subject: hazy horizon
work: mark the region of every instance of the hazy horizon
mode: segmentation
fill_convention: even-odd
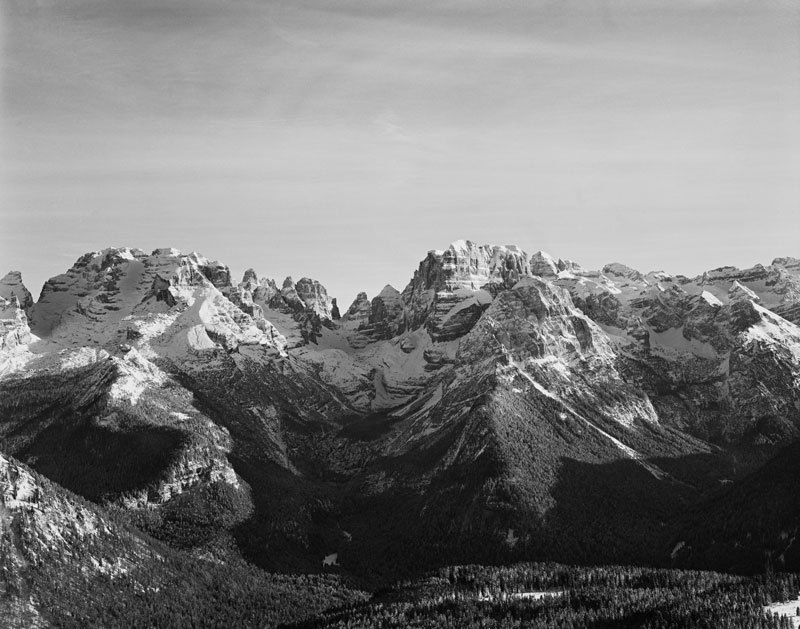
[[[320,280],[345,308],[362,289],[373,297],[387,282],[402,290],[425,253],[460,238],[545,251],[595,269],[615,260],[644,271],[659,270],[691,276],[722,265],[745,267],[800,253],[800,8],[796,3],[699,0],[564,2],[408,2],[189,0],[0,0],[0,274],[17,269],[35,297],[46,278],[65,272],[82,253],[112,246],[191,249],[230,265],[237,281],[246,267],[277,280],[307,276]]]

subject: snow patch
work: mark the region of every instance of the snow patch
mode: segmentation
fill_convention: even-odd
[[[562,590],[546,590],[542,591],[514,592],[506,592],[499,595],[495,595],[488,593],[479,595],[477,598],[482,601],[489,601],[498,599],[509,600],[519,599],[540,600],[546,598],[563,596],[566,593]]]
[[[460,289],[453,292],[464,300],[457,304],[450,310],[449,310],[441,320],[440,324],[447,322],[458,313],[466,309],[475,305],[484,306],[491,304],[493,300],[491,294],[487,291],[481,289],[474,291],[467,289]]]
[[[193,326],[188,330],[186,339],[189,348],[195,350],[201,350],[212,349],[216,347],[215,343],[210,338],[207,333],[204,325],[199,324],[194,326]]]
[[[763,307],[753,302],[753,307],[761,316],[761,320],[749,328],[744,334],[746,341],[759,341],[771,345],[780,345],[785,347],[789,350],[796,361],[800,361],[800,328]]]
[[[800,627],[800,615],[796,614],[800,606],[800,595],[799,597],[785,602],[773,603],[764,607],[765,613],[788,618],[794,628]]]
[[[324,557],[322,561],[322,566],[339,566],[338,561],[338,553],[333,553]]]
[[[163,385],[167,379],[166,374],[145,358],[135,349],[131,349],[122,360],[116,359],[120,370],[120,375],[112,386],[109,393],[113,399],[129,401],[132,405],[136,405],[141,395],[146,389]]]
[[[710,292],[704,289],[701,294],[701,298],[706,301],[709,305],[716,306],[722,306],[723,302]]]
[[[81,368],[105,359],[109,357],[108,352],[87,347],[82,347],[76,350],[63,350],[59,353],[60,369],[64,370]]]

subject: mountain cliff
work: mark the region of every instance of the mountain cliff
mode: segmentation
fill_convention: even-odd
[[[306,278],[276,282],[249,269],[237,284],[226,265],[192,252],[116,248],[85,254],[65,273],[48,280],[35,304],[16,273],[0,283],[0,449],[72,491],[124,514],[130,522],[174,546],[202,550],[228,544],[259,566],[281,570],[320,570],[324,558],[338,570],[381,578],[447,562],[523,558],[593,561],[668,561],[680,515],[714,497],[722,484],[738,482],[800,436],[800,260],[783,258],[745,270],[723,267],[693,278],[636,270],[615,262],[596,272],[542,252],[459,241],[426,255],[402,292],[389,285],[371,299],[363,292],[344,312],[318,281]],[[183,526],[196,511],[225,514]]]

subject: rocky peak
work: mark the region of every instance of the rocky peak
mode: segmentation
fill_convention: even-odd
[[[333,303],[324,286],[316,280],[303,276],[296,284],[290,276],[284,279],[281,290],[269,300],[269,307],[288,312],[299,314],[313,314],[324,320],[331,320]],[[269,283],[263,284],[265,296],[272,292]]]
[[[0,281],[0,298],[10,301],[14,296],[18,301],[21,308],[27,312],[33,304],[33,299],[31,294],[23,283],[20,271],[9,271]]]
[[[546,277],[553,277],[557,275],[560,269],[557,261],[548,253],[542,251],[538,251],[530,257],[530,270],[531,274]]]
[[[341,318],[342,324],[346,329],[354,330],[365,327],[369,324],[371,312],[371,302],[368,297],[366,292],[359,292],[355,299]]]
[[[349,329],[358,331],[357,338],[350,339],[352,343],[360,347],[364,342],[382,340],[392,338],[406,329],[405,312],[405,306],[402,294],[390,285],[386,285],[377,296],[370,301],[365,292],[360,292],[342,319],[345,326]]]
[[[9,300],[0,296],[0,353],[4,350],[11,350],[20,346],[27,345],[31,340],[30,329],[28,325],[27,317],[16,294],[12,294]]]
[[[454,291],[459,289],[478,290],[485,284],[491,281],[512,285],[522,277],[530,274],[528,255],[516,246],[480,245],[467,240],[454,241],[445,251],[432,250],[421,263],[412,281],[414,290]]]
[[[268,305],[280,292],[274,280],[266,278],[259,278],[255,270],[249,267],[244,273],[242,281],[235,288],[230,291],[230,299],[249,313],[252,314],[253,304],[257,302],[263,305]]]
[[[296,291],[298,296],[304,305],[304,309],[317,315],[324,319],[332,319],[332,301],[323,285],[319,281],[305,277],[299,280],[295,286]]]
[[[173,275],[172,281],[173,285],[184,286],[194,286],[203,285],[204,281],[221,290],[232,286],[229,267],[217,261],[211,261],[196,252],[183,256],[179,256],[179,266]]]
[[[258,277],[254,269],[253,268],[249,268],[244,272],[242,281],[239,285],[247,288],[251,290],[255,290],[259,284]]]
[[[291,276],[287,276],[283,282],[280,291],[280,297],[284,304],[290,311],[301,312],[305,309],[305,304],[301,299],[296,289],[295,284]],[[279,304],[274,304],[279,307]]]
[[[365,315],[367,319],[369,316],[371,302],[368,298],[367,293],[362,291],[358,293],[355,299],[347,310],[346,315],[351,318],[361,318]]]
[[[753,301],[760,301],[760,297],[755,292],[743,285],[738,280],[734,280],[731,285],[728,292],[729,298],[732,301],[738,301],[742,300]]]
[[[211,283],[211,284],[220,289],[223,289],[231,286],[231,276],[229,268],[225,265],[218,261],[208,261],[200,267],[203,274]]]
[[[780,257],[774,259],[771,264],[771,266],[780,267],[789,271],[796,273],[800,273],[800,259],[792,257]]]
[[[390,326],[397,323],[403,312],[403,304],[400,292],[390,285],[386,285],[376,297],[374,297],[371,303],[369,321],[372,324],[385,324]]]
[[[605,265],[602,270],[603,273],[610,276],[614,276],[618,278],[625,278],[634,282],[643,282],[645,278],[643,274],[636,270],[626,265],[619,263],[611,263]]]
[[[176,335],[171,352],[178,352],[187,338],[186,347],[197,349],[221,347],[233,352],[240,344],[274,345],[276,336],[267,324],[257,325],[245,309],[232,302],[236,288],[231,285],[229,267],[194,252],[186,255],[175,249],[156,249],[150,256],[138,249],[114,248],[82,255],[67,272],[46,281],[39,300],[31,309],[31,327],[38,336],[50,339],[66,347],[92,344],[115,352],[122,344],[150,344],[172,325],[170,335]]]
[[[574,261],[569,259],[561,259],[561,257],[558,261],[558,265],[559,271],[578,271],[582,270],[581,265]]]
[[[522,278],[531,275],[530,257],[517,246],[479,245],[467,240],[460,240],[453,243],[445,250],[433,250],[428,253],[402,294],[402,299],[406,313],[404,327],[412,329],[424,324],[431,331],[440,330],[447,314],[456,310],[461,303],[469,300],[473,308],[463,314],[461,324],[447,333],[447,337],[466,333],[475,321],[475,315],[499,292],[510,288]]]
[[[696,282],[702,285],[709,284],[715,284],[719,285],[736,281],[745,284],[772,279],[774,281],[779,276],[779,270],[775,267],[765,267],[759,263],[749,269],[739,269],[734,266],[724,266],[704,273]]]

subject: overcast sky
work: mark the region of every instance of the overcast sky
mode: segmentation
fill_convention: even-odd
[[[272,278],[316,276],[345,307],[360,289],[374,295],[387,281],[402,289],[425,252],[459,238],[545,250],[595,268],[616,260],[641,269],[693,274],[728,263],[743,266],[800,253],[800,7],[796,1],[620,0],[535,1],[327,0],[0,0],[0,273],[17,268],[36,295],[46,278],[65,271],[81,253],[113,245],[194,250],[228,263],[238,277],[248,266]]]

